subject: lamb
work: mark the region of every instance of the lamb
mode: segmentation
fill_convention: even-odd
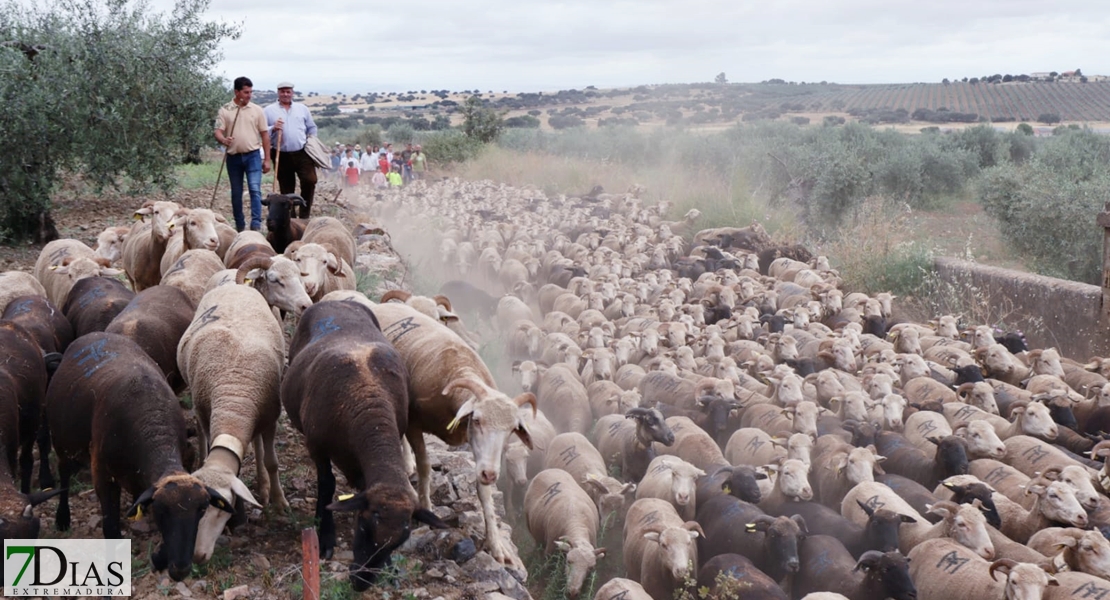
[[[297,206],[301,207],[301,212],[307,216],[308,207],[301,196],[294,194],[270,194],[261,201],[262,205],[268,207],[266,218],[266,226],[267,232],[266,239],[277,253],[283,253],[289,244],[302,238],[308,223],[307,219],[292,218],[294,213],[293,207]]]
[[[338,257],[324,246],[314,243],[305,243],[299,245],[292,253],[292,260],[298,267],[307,292],[314,302],[318,302],[325,294],[338,290],[355,290],[355,274],[349,263],[344,259]]]
[[[566,553],[566,589],[568,598],[577,598],[589,573],[596,567],[597,560],[605,556],[605,548],[595,548],[600,521],[597,509],[587,494],[577,485],[572,475],[560,469],[548,469],[541,472],[529,483],[525,498],[525,516],[529,531],[538,544],[543,546],[545,554],[549,554],[557,550]]]
[[[696,478],[706,475],[704,471],[678,458],[669,456],[657,456],[649,465],[647,473],[636,488],[636,499],[645,498],[657,498],[669,501],[684,520],[693,520],[696,515]]]
[[[282,256],[260,257],[249,259],[237,268],[235,283],[241,286],[249,280],[250,286],[261,293],[270,306],[300,316],[312,303],[299,276],[299,271],[293,262]]]
[[[699,590],[708,590],[708,597],[727,597],[728,591],[735,590],[743,590],[745,600],[789,600],[789,597],[775,581],[754,566],[751,560],[739,554],[723,554],[712,558],[698,571],[697,581]]]
[[[1076,528],[1050,527],[1037,532],[1028,541],[1028,546],[1046,556],[1060,555],[1060,559],[1067,565],[1068,570],[1086,573],[1105,579],[1110,579],[1110,543],[1099,531],[1086,531]]]
[[[190,299],[194,306],[200,303],[210,278],[225,268],[222,261],[216,253],[208,250],[189,250],[182,254],[166,273],[162,277],[161,284],[178,288]]]
[[[123,245],[130,232],[130,227],[108,227],[97,236],[97,243],[94,248],[94,252],[97,256],[108,260],[110,264],[114,263],[121,258]]]
[[[575,432],[569,432],[556,435],[546,447],[544,468],[564,470],[571,475],[572,479],[590,495],[603,519],[608,519],[611,514],[619,517],[631,502],[637,487],[635,483],[624,484],[607,475],[605,463],[601,455],[583,435]]]
[[[47,297],[56,306],[64,306],[70,292],[76,283],[82,279],[99,276],[115,276],[121,271],[110,268],[110,263],[107,259],[96,256],[93,250],[80,241],[71,239],[62,239],[53,241],[44,246],[35,264],[33,273],[44,289]]]
[[[313,218],[308,222],[300,239],[305,244],[317,244],[323,246],[327,251],[335,256],[338,261],[344,261],[349,265],[354,265],[356,257],[356,240],[348,227],[341,221],[335,218],[326,216]]]
[[[794,597],[818,598],[839,597],[849,600],[883,600],[890,598],[897,600],[918,600],[917,589],[909,571],[913,563],[899,552],[867,551],[856,561],[838,540],[824,535],[808,537],[801,545],[799,555],[800,569],[794,580]]]
[[[160,273],[163,277],[173,267],[175,262],[188,250],[201,249],[217,252],[220,248],[221,242],[217,227],[220,223],[229,228],[226,218],[207,209],[199,208],[195,209],[183,209],[178,212],[180,227],[168,241],[160,262]]]
[[[593,429],[593,436],[597,443],[597,447],[609,467],[619,466],[622,479],[626,481],[640,481],[646,473],[649,465],[656,455],[654,442],[669,446],[675,444],[675,435],[659,410],[639,407],[628,410],[623,417],[616,415],[609,415],[598,420]]]
[[[253,442],[259,495],[263,501],[283,509],[289,507],[278,480],[278,464],[274,444],[277,422],[281,409],[280,387],[285,361],[284,337],[281,326],[273,319],[268,305],[258,292],[245,286],[223,286],[204,295],[192,321],[176,346],[176,363],[189,386],[197,417],[200,455],[203,465],[192,475],[228,499],[239,498],[253,506],[262,506],[238,477],[246,450]],[[201,521],[194,556],[196,563],[206,563],[214,552],[216,541],[231,515],[210,508]]]
[[[104,330],[108,333],[119,334],[134,341],[158,364],[175,394],[183,392],[186,384],[178,367],[177,354],[178,343],[193,319],[195,307],[186,295],[177,288],[159,285],[148,288],[136,295],[123,311],[116,316]]]
[[[390,553],[408,538],[413,519],[441,529],[447,526],[427,508],[420,507],[403,466],[401,440],[411,415],[409,404],[409,374],[401,355],[389,345],[373,312],[358,303],[323,302],[304,312],[290,345],[290,373],[281,384],[280,397],[294,427],[305,434],[307,446],[317,470],[317,516],[319,523],[321,557],[330,558],[336,542],[333,512],[356,512],[351,582],[356,592],[367,589],[382,566],[389,564]],[[357,493],[331,504],[336,485],[331,464],[338,466]],[[419,466],[423,448],[421,436],[417,458]]]
[[[5,357],[0,366],[0,408],[13,414],[13,420],[0,425],[0,432],[6,438],[5,455],[0,457],[0,462],[8,460],[13,470],[17,461],[16,451],[19,450],[18,462],[20,469],[20,489],[23,494],[30,494],[34,461],[33,449],[41,421],[43,403],[47,392],[48,372],[41,348],[31,333],[19,325],[10,321],[0,321],[0,347],[4,348]],[[49,478],[48,461],[45,455],[40,458],[47,469],[40,472],[40,478]]]
[[[184,416],[160,368],[136,343],[120,335],[97,332],[86,335],[69,346],[47,392],[45,412],[53,438],[62,492],[55,522],[59,531],[70,529],[69,493],[70,479],[81,464],[93,464],[92,482],[101,506],[103,535],[107,539],[120,539],[120,489],[127,490],[135,500],[126,516],[140,516],[144,511],[153,515],[164,542],[152,556],[154,570],[167,569],[174,580],[181,581],[190,573],[198,523],[209,505],[233,513],[232,503],[185,471],[181,456],[187,445]]]
[[[0,272],[0,311],[3,311],[12,299],[24,296],[37,295],[47,297],[46,291],[42,284],[31,274],[17,271]]]
[[[121,257],[122,265],[133,288],[137,292],[158,284],[161,279],[161,260],[166,250],[169,239],[178,223],[178,214],[182,208],[176,203],[167,201],[146,202],[142,207],[135,211],[136,218],[152,217],[150,223],[137,223],[133,226],[124,243]]]
[[[585,433],[594,421],[588,395],[585,388],[572,368],[560,363],[551,367],[541,375],[537,395],[540,407],[560,432],[572,432]]]
[[[419,480],[420,506],[431,508],[431,474],[423,438],[423,432],[432,433],[453,446],[469,441],[476,462],[479,497],[486,525],[486,545],[494,559],[524,569],[520,559],[512,555],[499,533],[492,498],[492,487],[499,476],[502,450],[509,435],[516,433],[524,444],[531,447],[528,429],[518,412],[518,407],[528,402],[537,408],[534,394],[526,393],[513,399],[496,389],[492,376],[479,357],[459,336],[432,319],[408,306],[394,303],[377,305],[372,308],[382,326],[382,331],[400,353],[409,370],[409,390],[412,408],[406,436],[416,456]]]
[[[630,579],[639,581],[654,600],[669,600],[677,589],[683,586],[692,565],[698,565],[697,537],[705,535],[700,525],[692,521],[683,521],[668,502],[654,498],[645,498],[636,501],[629,509],[623,530],[624,550],[623,558],[625,570]]]
[[[987,529],[986,520],[979,508],[971,505],[958,505],[944,500],[932,505],[931,511],[941,516],[942,520],[934,525],[930,523],[907,503],[884,484],[873,482],[865,482],[853,487],[845,497],[841,505],[841,514],[858,524],[863,525],[868,518],[861,505],[874,509],[883,508],[913,518],[916,523],[908,523],[901,529],[900,549],[905,553],[925,540],[941,537],[951,537],[980,556],[989,559],[995,557],[995,550]]]
[[[1048,587],[1059,585],[1055,578],[1049,575],[1039,566],[1002,559],[990,563],[951,540],[943,539],[927,540],[909,553],[910,573],[917,586],[920,600],[943,600],[955,597],[989,600],[1040,600]],[[1000,581],[996,573],[1006,575],[1005,579]]]

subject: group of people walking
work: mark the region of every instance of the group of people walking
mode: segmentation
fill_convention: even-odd
[[[400,187],[425,175],[427,167],[427,160],[420,145],[406,144],[405,149],[398,153],[394,153],[391,142],[381,146],[369,144],[365,150],[360,144],[344,146],[337,142],[332,152],[332,168],[335,178],[343,181],[349,187],[357,186],[361,183],[368,183],[377,188]]]
[[[262,221],[261,177],[275,166],[277,183],[282,194],[295,193],[298,179],[304,204],[296,217],[309,219],[319,170],[329,172],[348,186],[368,183],[378,188],[402,186],[425,175],[428,163],[420,145],[409,144],[399,153],[394,153],[391,145],[366,147],[336,144],[329,154],[316,139],[317,127],[307,106],[294,101],[294,84],[287,81],[278,83],[278,101],[264,108],[251,102],[253,85],[248,77],[239,77],[233,81],[234,95],[232,101],[220,107],[215,124],[215,140],[225,147],[225,158],[231,190],[231,203],[237,231],[242,231],[248,226],[242,200],[245,177],[250,201],[250,230],[260,230]]]

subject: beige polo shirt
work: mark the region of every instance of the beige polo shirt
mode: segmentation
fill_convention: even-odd
[[[215,130],[224,130],[225,136],[229,135],[234,138],[234,143],[226,150],[230,154],[239,154],[258,150],[262,147],[261,136],[267,134],[268,126],[264,111],[260,106],[252,102],[241,108],[233,100],[220,108],[215,124]],[[230,130],[234,122],[234,132]],[[235,114],[239,112],[237,121]]]

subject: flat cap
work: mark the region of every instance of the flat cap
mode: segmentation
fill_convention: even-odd
[[[281,90],[279,89],[286,88],[294,88],[294,84],[291,82],[287,81],[283,81],[279,83],[278,83],[276,89]]]

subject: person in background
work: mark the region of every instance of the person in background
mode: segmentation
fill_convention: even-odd
[[[402,187],[403,183],[401,175],[398,169],[394,168],[389,173],[387,176],[388,181],[391,188],[398,188]]]
[[[361,146],[360,144],[356,144],[354,148],[354,153],[356,158],[360,160],[361,160],[362,152]]]
[[[293,83],[287,81],[278,83],[278,101],[266,107],[264,112],[271,131],[272,144],[276,144],[279,131],[281,135],[281,159],[278,163],[277,178],[281,194],[291,194],[295,192],[297,180],[300,180],[300,195],[304,200],[304,205],[299,208],[299,218],[309,218],[313,201],[317,177],[315,163],[305,150],[308,136],[316,135],[317,129],[309,109],[302,103],[293,102],[294,92]],[[278,150],[275,145],[274,155]]]
[[[347,187],[356,187],[359,182],[360,169],[356,160],[349,160],[345,171]]]
[[[250,229],[260,231],[262,220],[261,176],[271,170],[270,141],[265,113],[260,106],[251,102],[253,87],[252,81],[246,77],[238,77],[233,81],[234,99],[220,108],[215,124],[214,136],[217,141],[226,147],[226,163],[231,192],[231,202],[237,231],[242,231],[246,225],[242,201],[244,176],[246,177],[251,205]]]
[[[388,187],[388,182],[386,176],[382,173],[380,169],[374,169],[372,178],[371,179],[371,183],[374,188],[381,189]]]
[[[341,169],[342,157],[340,148],[340,144],[337,143],[337,147],[332,150],[330,175],[335,179],[341,179]]]
[[[363,153],[360,160],[360,171],[368,173],[372,171],[376,171],[378,168],[378,155],[368,150]]]
[[[411,160],[412,166],[412,175],[414,180],[423,179],[427,168],[427,161],[420,145],[416,145],[414,148]]]
[[[390,168],[390,164],[388,159],[386,150],[382,149],[379,154],[379,169],[383,174],[388,175]]]
[[[412,182],[412,164],[411,159],[413,152],[413,146],[410,142],[401,153],[402,165],[402,178],[405,183]]]

